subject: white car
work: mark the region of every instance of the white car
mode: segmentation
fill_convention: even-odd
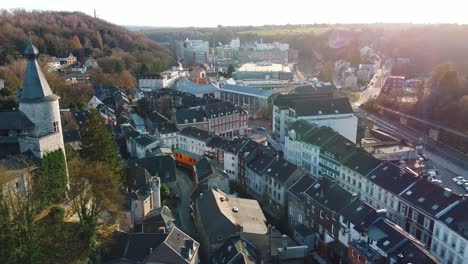
[[[459,180],[461,181],[457,181],[456,184],[460,186],[463,185],[464,185],[464,180]]]
[[[434,178],[433,177],[430,181],[432,182],[430,183],[439,184],[437,185],[442,185],[442,181],[438,179]]]
[[[465,179],[461,176],[456,176],[458,177],[454,177],[452,180],[452,181],[458,183],[456,182],[462,181]]]

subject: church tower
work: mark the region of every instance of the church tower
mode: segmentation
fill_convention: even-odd
[[[34,125],[34,129],[27,134],[19,138],[20,152],[31,150],[37,158],[42,158],[47,153],[59,149],[65,151],[62,133],[62,129],[60,116],[59,97],[53,93],[37,61],[38,49],[30,42],[23,53],[28,60],[25,75],[21,92],[18,95],[19,110],[25,114],[30,119]]]

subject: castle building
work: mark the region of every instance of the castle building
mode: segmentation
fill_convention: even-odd
[[[33,153],[35,157],[41,159],[46,153],[60,149],[64,150],[64,143],[62,133],[62,129],[59,104],[59,97],[53,93],[37,61],[38,53],[38,49],[30,42],[24,51],[24,55],[28,60],[22,88],[18,93],[17,100],[19,104],[19,109],[14,111],[0,112],[0,142],[8,142],[8,148],[4,148],[10,153],[1,153],[5,156],[8,155],[23,153],[29,151]]]

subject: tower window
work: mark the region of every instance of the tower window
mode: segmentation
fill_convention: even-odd
[[[59,123],[60,122],[56,121],[54,122],[53,123],[53,131],[55,132],[59,132]]]

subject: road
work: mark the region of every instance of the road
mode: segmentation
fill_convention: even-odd
[[[357,101],[352,104],[356,107],[358,107],[366,102],[370,99],[377,97],[380,93],[382,87],[386,77],[390,74],[392,66],[391,65],[389,61],[388,61],[383,64],[381,68],[377,69],[377,70],[372,79],[369,86],[366,90],[361,93],[361,98]]]
[[[253,140],[261,139],[263,141],[267,141],[271,144],[274,149],[281,151],[283,151],[283,146],[275,141],[271,136],[272,134],[272,129],[270,124],[268,121],[262,120],[256,119],[258,120],[249,120],[248,125],[253,130],[252,134],[247,135]],[[267,129],[263,131],[257,129],[258,127],[263,127]]]
[[[404,129],[393,124],[386,120],[358,109],[359,115],[374,122],[376,126],[381,128],[389,132],[414,143],[416,145],[422,144],[424,148],[423,152],[430,160],[430,162],[426,162],[426,168],[436,168],[441,173],[436,177],[443,181],[443,186],[449,188],[458,193],[466,193],[463,189],[457,186],[452,182],[452,178],[456,176],[461,175],[468,179],[468,164],[463,164],[466,166],[460,166],[458,159],[455,163],[454,158],[451,154],[439,149],[433,148],[429,143],[421,142],[420,139]]]
[[[179,202],[178,202],[176,210],[179,215],[181,222],[181,227],[180,227],[183,231],[191,236],[195,235],[195,229],[190,213],[190,196],[194,189],[193,183],[189,175],[182,171],[176,168],[176,180],[177,184],[178,194],[180,198]]]

